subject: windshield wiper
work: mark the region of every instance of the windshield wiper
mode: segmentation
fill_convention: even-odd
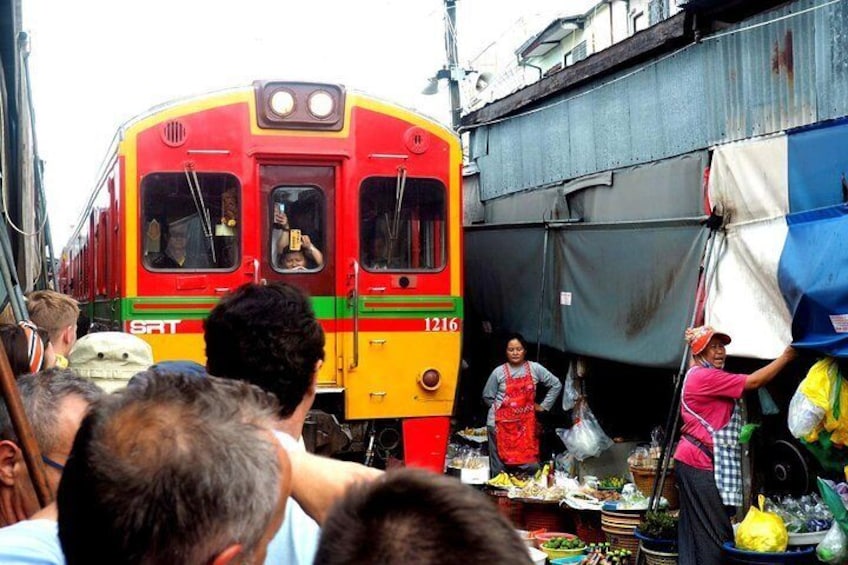
[[[185,174],[188,185],[195,207],[200,218],[204,236],[208,242],[212,257],[213,264],[217,265],[216,255],[214,246],[212,225],[208,208],[205,205],[196,170],[190,162],[185,165]]]
[[[398,172],[396,180],[395,197],[395,207],[393,211],[393,215],[391,225],[387,226],[389,233],[389,239],[387,265],[392,265],[392,259],[393,251],[396,242],[399,238],[400,220],[407,176],[407,169],[403,164],[398,167]]]

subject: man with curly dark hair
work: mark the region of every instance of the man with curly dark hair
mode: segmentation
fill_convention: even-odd
[[[303,450],[302,432],[305,420],[315,398],[318,371],[323,363],[325,338],[323,331],[314,314],[309,298],[299,288],[283,283],[271,283],[267,285],[245,284],[223,298],[211,312],[204,325],[208,372],[214,376],[246,381],[274,394],[281,403],[276,435],[287,450]],[[299,564],[311,564],[317,547],[320,530],[318,525],[293,499],[287,506],[283,527],[269,546],[267,562]]]
[[[249,284],[243,285],[227,296],[212,310],[204,325],[207,361],[207,369],[211,375],[247,381],[276,395],[281,405],[280,417],[289,420],[302,408],[305,400],[310,403],[315,391],[315,375],[323,362],[325,337],[307,296],[298,288],[284,283],[272,283],[267,285]],[[298,425],[290,425],[290,436],[299,437],[308,407],[306,406]]]

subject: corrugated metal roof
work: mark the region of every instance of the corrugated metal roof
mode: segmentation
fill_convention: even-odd
[[[629,69],[545,101],[537,111],[473,130],[471,148],[481,170],[481,197],[486,199],[600,171],[657,160],[722,143],[770,133],[848,115],[848,3],[802,0],[747,20],[673,54],[663,56],[637,71]]]

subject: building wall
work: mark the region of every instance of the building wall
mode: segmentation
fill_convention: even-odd
[[[666,54],[639,67],[601,78],[579,89],[561,93],[520,115],[470,130],[470,157],[480,168],[480,193],[482,200],[556,183],[596,172],[658,160],[734,140],[768,134],[848,115],[848,20],[848,3],[841,2],[798,15],[800,11],[819,5],[812,0],[800,0],[745,21],[672,54]]]
[[[470,66],[477,71],[491,73],[494,77],[487,88],[479,92],[474,89],[477,75],[473,74],[463,84],[464,114],[473,111],[490,102],[504,97],[552,72],[578,61],[610,46],[657,22],[651,20],[650,0],[612,0],[611,4],[605,1],[598,2],[586,15],[587,21],[583,29],[578,29],[563,38],[559,45],[542,56],[528,59],[526,65],[519,64],[515,52],[516,47],[548,25],[550,20],[540,19],[540,15],[523,17],[509,30],[470,61]],[[585,48],[578,57],[566,57],[585,40]],[[639,27],[635,28],[632,15],[639,12],[643,16],[639,21]],[[681,10],[665,5],[666,17]],[[676,0],[652,0],[656,2],[674,3]],[[609,15],[612,9],[612,21]]]
[[[540,67],[545,74],[551,70],[567,66],[625,39],[638,31],[648,27],[650,18],[648,0],[614,0],[610,3],[601,2],[588,12],[586,23],[583,29],[577,29],[562,39],[557,47],[540,57],[529,59],[530,64]],[[585,51],[577,56],[569,56],[580,44],[585,41]],[[637,23],[632,16],[637,14],[641,15]]]
[[[535,68],[518,65],[515,48],[549,22],[538,16],[528,15],[520,19],[495,42],[488,46],[469,62],[471,68],[479,72],[491,73],[493,77],[488,87],[478,92],[475,85],[478,75],[472,74],[469,79],[461,83],[463,103],[463,112],[469,112],[495,100],[502,98],[539,79],[539,71]]]

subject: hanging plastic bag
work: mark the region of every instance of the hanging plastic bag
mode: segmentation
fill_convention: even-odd
[[[603,431],[590,409],[587,402],[580,401],[574,411],[574,425],[568,429],[558,429],[557,433],[570,453],[581,462],[586,458],[598,456],[605,450],[612,446],[613,442]]]
[[[788,542],[788,532],[783,520],[775,513],[763,510],[765,499],[764,495],[759,495],[758,500],[759,508],[752,506],[736,531],[735,540],[736,547],[739,549],[758,552],[785,552]]]
[[[828,531],[824,538],[816,548],[816,555],[821,562],[836,565],[844,563],[848,560],[848,537],[839,525],[834,523]]]
[[[562,392],[562,407],[563,411],[568,411],[573,409],[577,401],[580,397],[575,385],[575,378],[578,374],[578,360],[572,360],[569,365],[569,367]]]
[[[824,418],[811,432],[800,438],[809,443],[816,442],[821,432],[825,431],[830,433],[830,440],[836,445],[848,445],[848,384],[844,383],[835,359],[827,357],[819,361],[812,366],[798,387],[796,394],[801,394],[813,405],[824,411]],[[810,407],[799,399],[799,408]]]
[[[788,428],[793,437],[800,439],[809,435],[820,426],[825,416],[825,409],[815,404],[805,395],[799,389],[794,394],[789,404],[788,423]]]
[[[759,402],[760,402],[761,410],[763,415],[775,415],[779,413],[779,409],[773,398],[767,390],[763,386],[762,388],[757,389]]]

